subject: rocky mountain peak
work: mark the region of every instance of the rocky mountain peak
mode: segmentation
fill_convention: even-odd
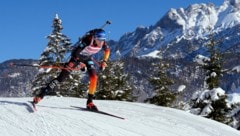
[[[218,7],[211,3],[206,3],[194,4],[190,5],[186,8],[170,9],[155,25],[148,27],[139,27],[134,31],[122,36],[119,42],[115,45],[114,49],[119,49],[123,57],[130,56],[145,56],[157,50],[163,50],[169,54],[175,56],[176,49],[179,48],[178,52],[185,52],[187,51],[180,51],[185,48],[181,46],[186,46],[186,42],[190,43],[194,43],[194,47],[192,47],[192,51],[196,51],[196,50],[201,48],[203,43],[202,42],[208,37],[206,37],[209,33],[209,28],[213,30],[216,34],[233,33],[240,33],[238,32],[233,32],[239,29],[235,30],[240,23],[240,10],[238,10],[240,0],[225,0],[223,4]],[[230,35],[231,38],[235,35]],[[165,50],[166,47],[169,50]],[[170,48],[173,51],[169,51]],[[189,47],[184,47],[187,49]],[[180,56],[184,57],[185,55]]]
[[[230,5],[231,5],[236,8],[240,8],[240,0],[225,0],[224,3],[226,3]]]

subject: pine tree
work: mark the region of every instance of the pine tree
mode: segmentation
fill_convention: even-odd
[[[51,34],[47,36],[48,42],[47,46],[41,55],[40,59],[39,60],[39,65],[48,66],[63,66],[65,62],[65,58],[66,54],[70,52],[71,47],[71,43],[69,38],[60,32],[63,30],[62,23],[61,19],[59,18],[57,14],[53,20],[53,30]],[[39,71],[38,75],[35,76],[35,79],[32,84],[32,89],[34,92],[34,94],[38,93],[42,87],[45,87],[47,83],[48,83],[53,79],[57,77],[61,71],[60,69],[51,69],[53,68],[46,69],[40,68]],[[58,90],[58,91],[62,92],[69,91],[70,87],[69,84],[74,83],[76,82],[71,82],[76,79],[80,79],[80,75],[79,73],[78,73],[74,75],[79,75],[74,78],[73,79],[69,78],[63,83],[57,87],[56,87],[54,91]]]
[[[175,94],[167,88],[174,83],[172,79],[171,81],[170,77],[169,79],[166,73],[169,66],[169,64],[165,63],[162,62],[164,61],[159,61],[161,62],[157,64],[153,64],[153,70],[155,74],[150,79],[150,83],[153,85],[154,89],[155,92],[151,98],[149,98],[144,102],[148,102],[148,101],[153,104],[155,104],[161,106],[171,107],[176,98]]]
[[[58,90],[60,90],[60,94],[63,96],[75,97],[86,98],[86,93],[85,93],[88,88],[87,83],[85,83],[81,82],[84,77],[85,77],[85,73],[84,73],[80,71],[73,71],[72,70],[71,75],[64,80],[61,84],[61,89]]]
[[[230,125],[234,128],[237,128],[235,129],[240,130],[240,103],[235,103],[233,106],[233,111],[232,109],[231,114],[233,118],[233,120]]]
[[[96,98],[99,99],[115,100],[126,101],[132,101],[134,100],[131,95],[132,91],[132,87],[129,85],[127,81],[129,78],[128,74],[125,74],[124,71],[124,63],[120,61],[115,61],[117,62],[108,62],[108,67],[101,73],[99,75],[98,92],[96,92]]]
[[[223,56],[220,52],[218,47],[219,41],[217,41],[213,38],[213,34],[209,34],[209,41],[206,45],[207,48],[209,52],[210,57],[208,59],[204,59],[203,62],[202,66],[206,73],[205,83],[205,87],[202,91],[198,91],[193,95],[192,100],[193,104],[192,105],[192,113],[204,116],[220,122],[228,124],[231,120],[231,119],[232,118],[228,117],[228,114],[231,109],[227,105],[226,97],[225,91],[220,88],[219,81],[222,74]]]
[[[64,62],[65,57],[66,53],[67,53],[70,51],[71,45],[70,39],[68,37],[61,33],[61,30],[63,30],[62,23],[61,19],[59,18],[57,14],[56,15],[53,21],[53,29],[52,34],[51,34],[48,36],[47,37],[49,40],[48,44],[44,51],[41,55],[40,60],[39,58],[40,64],[41,65],[47,65],[60,64]]]
[[[219,42],[213,39],[213,35],[212,34],[208,37],[210,37],[210,39],[206,46],[207,47],[210,54],[210,59],[207,61],[205,61],[205,66],[204,64],[203,69],[205,69],[206,73],[206,81],[205,79],[208,89],[211,89],[219,87],[219,81],[222,74],[221,69],[222,71],[223,59],[223,54],[221,54],[218,47],[216,46]]]

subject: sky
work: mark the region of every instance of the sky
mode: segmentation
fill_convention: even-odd
[[[27,102],[32,98],[0,98],[0,114],[5,116],[0,116],[0,129],[1,127],[0,135],[3,136],[239,136],[240,132],[233,128],[224,124],[202,117],[194,115],[185,111],[164,107],[146,104],[116,101],[99,100],[95,100],[95,104],[97,104],[99,109],[106,112],[126,118],[124,120],[100,114],[81,110],[71,106],[80,106],[85,104],[86,99],[73,98],[67,97],[50,97],[46,96],[37,106],[37,111],[33,112],[31,105]]]
[[[108,19],[113,23],[105,28],[108,35],[109,39],[118,40],[125,32],[132,32],[139,26],[143,26],[147,27],[156,24],[170,8],[187,8],[189,5],[197,3],[212,3],[219,7],[225,0],[148,0],[93,0],[89,1],[85,0],[38,0],[40,1],[32,0],[1,0],[0,3],[0,44],[0,63],[10,59],[38,59],[47,45],[48,41],[45,37],[52,33],[52,21],[57,13],[62,22],[63,28],[62,33],[70,38],[73,44],[86,32],[92,29],[101,27]]]

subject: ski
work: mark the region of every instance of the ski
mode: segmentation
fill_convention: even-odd
[[[33,101],[29,101],[27,102],[31,103],[33,110],[33,112],[36,112],[37,110],[36,105]]]
[[[99,110],[89,110],[89,109],[78,106],[70,106],[77,109],[80,109],[82,111],[87,111],[96,113],[108,116],[113,117],[120,119],[125,120],[125,118],[119,116],[106,112]]]

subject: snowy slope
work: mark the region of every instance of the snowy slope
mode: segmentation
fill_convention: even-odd
[[[82,99],[72,98],[47,97],[38,105],[38,111],[31,114],[32,110],[28,102],[32,98],[0,98],[0,129],[1,127],[0,135],[3,136],[74,136],[194,136],[240,136],[240,132],[226,125],[201,117],[199,117],[183,111],[146,104],[112,101],[104,101],[96,100],[95,102],[100,109],[126,118],[128,119],[123,120],[107,116],[80,110],[71,107],[71,105],[75,106],[84,105],[86,100]]]

